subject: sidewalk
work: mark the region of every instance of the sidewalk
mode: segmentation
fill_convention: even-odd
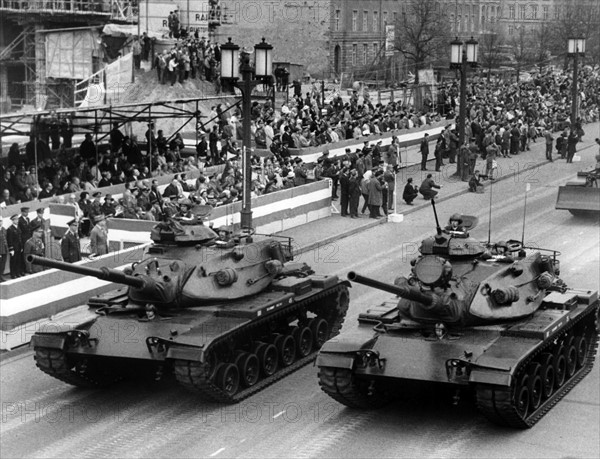
[[[396,184],[397,203],[395,212],[405,218],[409,214],[431,205],[420,194],[411,206],[405,204],[401,197],[407,179],[412,176],[414,185],[419,186],[428,173],[432,174],[436,183],[443,186],[436,198],[436,204],[468,192],[468,184],[453,176],[456,170],[456,164],[445,164],[440,172],[434,172],[435,159],[428,160],[427,171],[420,171],[420,154],[417,146],[402,152],[402,168],[397,175]],[[330,217],[322,219],[284,231],[280,235],[289,236],[294,239],[294,246],[299,248],[299,253],[307,252],[319,247],[387,222],[385,218],[377,220],[370,219],[366,213],[358,219],[342,218],[339,213],[333,213]],[[530,150],[509,158],[498,158],[498,174],[495,182],[510,178],[548,163],[545,157],[545,143],[543,138],[538,138],[535,143],[530,143]],[[583,153],[587,159],[592,158],[598,153],[594,139],[599,136],[600,122],[585,125],[586,136],[577,146],[578,154]],[[478,159],[475,169],[485,173],[485,160]],[[338,212],[340,201],[332,201],[332,211]],[[565,162],[557,155],[554,149],[553,156],[555,161]],[[361,197],[359,208],[360,211],[363,201]],[[432,144],[429,151],[433,151]],[[485,181],[486,186],[490,181]]]

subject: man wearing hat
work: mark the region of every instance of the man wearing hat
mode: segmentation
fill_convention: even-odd
[[[25,275],[25,271],[23,253],[23,243],[22,234],[19,228],[19,215],[16,214],[11,217],[11,226],[6,231],[8,249],[10,256],[10,270],[11,278],[14,279]]]
[[[20,207],[21,214],[18,221],[18,227],[21,232],[22,236],[22,241],[26,241],[30,238],[32,234],[32,230],[30,228],[30,220],[28,216],[30,208],[28,207]]]
[[[67,231],[61,240],[61,254],[64,261],[69,263],[73,263],[81,260],[80,243],[78,235],[78,220],[74,219],[68,222],[68,229]]]
[[[451,232],[453,232],[464,233],[465,231],[464,227],[462,226],[463,220],[461,215],[456,213],[449,218],[449,224],[444,228],[444,232],[452,234]]]
[[[38,226],[38,225],[42,227],[42,230],[45,230],[46,226],[46,220],[43,216],[45,211],[45,207],[41,207],[37,209],[36,210],[36,216],[31,222],[31,227]]]
[[[45,246],[43,238],[44,227],[39,222],[35,221],[31,223],[32,237],[25,242],[24,249],[25,268],[26,272],[30,274],[40,272],[44,270],[43,266],[31,263],[27,261],[27,255],[32,254],[41,257],[45,257]]]
[[[303,185],[308,182],[307,175],[307,171],[302,159],[298,157],[295,159],[294,178],[294,182],[296,186]]]
[[[103,192],[97,191],[92,194],[93,200],[89,207],[88,216],[92,225],[94,225],[95,217],[102,214],[102,205],[101,201],[102,193]]]
[[[97,256],[103,255],[109,253],[108,244],[108,239],[107,226],[106,219],[104,215],[100,214],[94,218],[95,225],[90,234],[90,241],[91,251],[92,255]]]

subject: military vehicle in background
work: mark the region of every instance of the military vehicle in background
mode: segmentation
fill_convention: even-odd
[[[599,186],[600,176],[600,170],[596,169],[591,171],[580,171],[577,176],[585,180],[567,182],[565,186],[560,186],[559,189],[555,208],[559,210],[567,210],[575,216],[600,216],[600,190]]]
[[[97,318],[73,329],[36,333],[32,340],[36,364],[45,373],[75,386],[95,387],[112,383],[124,377],[144,375],[156,379],[172,373],[178,382],[213,400],[228,403],[239,401],[313,360],[322,344],[339,332],[347,310],[349,300],[348,283],[333,276],[316,275],[305,263],[293,262],[291,238],[255,235],[252,230],[242,230],[232,234],[224,229],[218,234],[194,216],[185,220],[171,218],[156,225],[151,236],[154,242],[147,250],[143,258],[124,270],[96,269],[34,256],[28,258],[32,263],[90,276],[128,286],[89,299],[88,305],[96,310]],[[192,209],[191,216],[203,213]]]
[[[391,299],[360,314],[357,328],[345,331],[339,336],[323,345],[317,359],[319,384],[324,392],[339,402],[352,408],[369,409],[389,403],[411,381],[429,382],[473,391],[478,408],[491,422],[516,428],[530,428],[592,369],[598,343],[598,316],[599,304],[597,291],[567,287],[559,277],[558,251],[526,248],[517,241],[484,244],[470,238],[465,228],[458,225],[448,227],[442,232],[438,222],[436,235],[422,242],[419,256],[412,261],[410,274],[388,284],[350,271],[347,279],[397,295]],[[452,216],[457,220],[469,221],[472,228],[475,218]]]

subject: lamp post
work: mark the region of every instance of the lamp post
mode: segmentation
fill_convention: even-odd
[[[578,56],[584,56],[585,52],[586,41],[585,38],[568,38],[568,56],[574,58],[573,69],[572,98],[571,115],[571,127],[574,127],[577,120],[578,108]]]
[[[466,100],[467,78],[468,67],[476,67],[478,56],[478,42],[472,38],[464,43],[457,38],[450,43],[451,47],[450,66],[451,69],[459,69],[461,74],[460,89],[459,112],[459,117],[457,125],[459,141],[459,149],[462,147],[465,141],[466,115]],[[457,163],[457,174],[460,178],[462,174],[463,158],[459,156]]]
[[[240,48],[230,40],[229,36],[228,42],[221,46],[221,79],[229,82],[240,90],[242,95],[242,125],[243,139],[242,152],[243,186],[241,221],[241,228],[252,228],[251,195],[251,109],[252,91],[255,86],[272,80],[272,46],[265,42],[265,38],[254,47],[255,53],[255,64],[253,68],[250,64],[250,55],[244,52],[240,53]],[[242,82],[239,81],[240,71],[242,75]],[[257,79],[252,79],[253,73]]]

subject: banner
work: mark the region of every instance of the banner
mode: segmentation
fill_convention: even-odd
[[[45,38],[46,72],[46,77],[83,80],[93,74],[92,57],[97,46],[96,41],[97,35],[97,31],[93,29],[87,30],[78,30],[58,32],[47,32]]]

